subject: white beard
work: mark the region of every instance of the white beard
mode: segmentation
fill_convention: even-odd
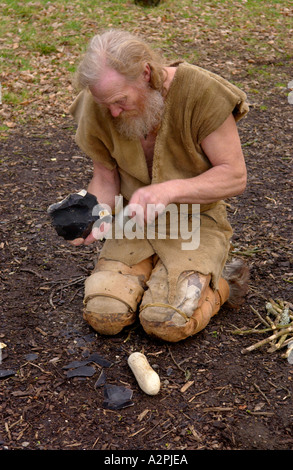
[[[129,140],[133,140],[144,137],[149,134],[152,130],[156,129],[161,122],[164,109],[164,100],[160,92],[153,90],[147,90],[143,104],[143,108],[141,112],[122,112],[121,115],[113,119],[115,127],[118,132]]]

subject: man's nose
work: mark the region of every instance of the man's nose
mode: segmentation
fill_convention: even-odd
[[[113,104],[109,106],[109,108],[110,112],[113,117],[118,117],[121,113],[123,111],[121,107],[120,106],[116,104]]]

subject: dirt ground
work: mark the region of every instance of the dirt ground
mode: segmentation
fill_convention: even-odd
[[[56,236],[46,212],[48,205],[85,187],[91,176],[91,163],[74,144],[74,124],[68,116],[46,127],[35,125],[13,129],[1,143],[1,234],[0,243],[1,265],[1,324],[0,339],[6,346],[2,351],[0,399],[1,403],[0,448],[8,450],[158,450],[165,451],[216,450],[293,450],[292,377],[293,367],[283,355],[285,349],[271,353],[266,345],[243,355],[243,349],[268,336],[262,333],[239,335],[234,330],[260,328],[260,321],[254,310],[266,317],[266,303],[269,298],[292,302],[292,189],[291,184],[293,107],[289,105],[285,91],[274,87],[257,95],[250,95],[251,112],[239,125],[248,169],[248,184],[245,193],[228,201],[229,218],[234,228],[233,253],[247,262],[251,270],[250,290],[241,309],[236,311],[223,307],[220,312],[200,334],[176,344],[167,344],[148,337],[137,323],[114,337],[103,337],[95,333],[82,319],[83,283],[93,268],[96,258],[96,246],[75,248]],[[127,363],[128,355],[134,351],[143,351],[161,378],[161,392],[156,396],[148,396],[141,391]],[[104,401],[104,385],[96,385],[102,371],[106,377],[106,384],[122,386],[132,390],[131,406],[116,410],[108,409]],[[66,366],[74,361],[87,361],[93,352],[112,363],[102,365],[92,361],[93,375],[85,377],[68,377]]]

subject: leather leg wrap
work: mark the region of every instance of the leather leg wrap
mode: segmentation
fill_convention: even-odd
[[[205,328],[212,317],[219,312],[221,305],[227,301],[229,296],[229,284],[221,277],[217,291],[213,291],[209,285],[203,291],[197,307],[190,318],[185,318],[185,323],[182,325],[175,324],[171,317],[166,321],[148,322],[141,317],[140,319],[143,327],[148,334],[170,342],[177,342],[186,338],[194,335]]]
[[[145,283],[148,279],[151,273],[152,267],[152,260],[149,258],[134,266],[130,267],[122,263],[103,259],[99,260],[94,271],[85,282],[85,289],[84,302],[85,308],[83,314],[84,319],[99,333],[107,335],[113,335],[118,333],[126,326],[131,324],[135,321],[137,308],[138,304],[141,300],[145,287]]]

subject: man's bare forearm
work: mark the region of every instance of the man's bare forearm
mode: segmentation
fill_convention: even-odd
[[[100,166],[101,165],[94,164],[94,169],[93,176],[89,184],[87,189],[90,193],[96,195],[97,199],[100,204],[106,204],[114,210],[115,204],[115,196],[118,196],[120,191],[120,180],[118,172],[116,168],[113,170],[108,170]]]
[[[214,202],[241,194],[242,194],[246,186],[246,172],[244,168],[238,174],[231,168],[226,168],[223,166],[214,167],[202,174],[196,177],[184,180],[175,180],[168,182],[170,187],[166,186],[165,190],[168,192],[171,202],[186,203],[208,204]]]

